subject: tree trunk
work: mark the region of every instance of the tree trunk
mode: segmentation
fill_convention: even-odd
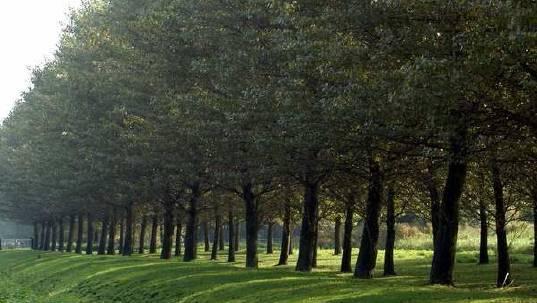
[[[77,227],[77,239],[75,251],[78,254],[82,254],[82,245],[84,228],[83,225],[84,221],[83,214],[79,214],[78,216]]]
[[[317,220],[316,232],[315,232],[313,248],[312,269],[313,268],[317,268],[318,262],[317,264],[318,258],[318,241],[319,233],[318,235],[319,225],[319,220]]]
[[[57,246],[57,242],[58,236],[57,238],[58,230],[57,225],[55,220],[53,220],[51,224],[52,235],[51,244],[51,251],[56,251]]]
[[[497,241],[497,257],[498,269],[496,286],[501,287],[507,286],[512,282],[512,278],[510,268],[510,263],[507,238],[506,225],[505,206],[503,194],[503,186],[499,168],[496,159],[491,159],[491,170],[494,194],[496,215],[495,217]]]
[[[115,255],[115,242],[117,227],[117,210],[114,208],[110,224],[109,230],[109,234],[107,252],[108,255]]]
[[[133,210],[134,206],[131,202],[126,208],[126,220],[125,233],[124,240],[125,238],[124,244],[122,250],[122,255],[125,256],[129,256],[132,254],[133,250],[133,232],[134,218],[134,214]]]
[[[354,277],[358,278],[367,279],[373,278],[373,275],[376,264],[378,249],[377,247],[379,234],[379,217],[382,206],[383,186],[382,175],[379,162],[372,159],[370,159],[370,176],[368,194],[368,198],[366,208],[366,215],[364,219],[364,223],[359,253],[354,273]]]
[[[245,203],[246,223],[246,268],[257,268],[258,266],[257,246],[258,234],[258,207],[257,203],[256,198],[252,190],[252,184],[247,184],[243,186],[243,199]]]
[[[86,253],[87,255],[91,255],[93,254],[94,232],[94,228],[95,228],[92,215],[89,212],[87,215],[87,240]]]
[[[341,217],[338,215],[335,220],[334,237],[334,255],[338,255],[341,254],[341,238],[340,240],[341,234]]]
[[[161,248],[163,244],[162,242],[164,237],[164,224],[160,224],[159,227],[159,234],[158,232]]]
[[[75,215],[70,215],[69,226],[67,243],[66,252],[71,253],[73,248],[74,235],[75,231],[76,217]]]
[[[290,225],[290,229],[289,246],[289,255],[293,255],[294,253],[294,230]]]
[[[103,219],[102,224],[101,231],[101,235],[99,240],[98,255],[105,255],[106,251],[107,238],[108,234],[109,222],[109,214],[106,214]]]
[[[181,242],[182,230],[182,226],[181,222],[177,222],[176,227],[175,247],[175,256],[178,257],[181,255],[181,246],[182,246]]]
[[[280,255],[278,265],[287,265],[288,261],[290,245],[290,241],[291,233],[290,229],[291,213],[291,206],[289,201],[286,201],[284,208],[284,214],[282,228],[282,238]]]
[[[466,129],[462,128],[451,140],[451,155],[448,167],[448,173],[442,197],[442,203],[440,207],[440,219],[437,236],[437,240],[435,244],[429,283],[434,284],[453,285],[453,271],[455,263],[455,259],[459,218],[459,206],[460,200],[464,187],[467,169],[466,148]]]
[[[100,236],[98,224],[98,221],[94,221],[94,230],[93,245],[94,251],[96,246],[98,250],[98,245],[100,240]]]
[[[161,254],[160,259],[171,259],[172,255],[172,251],[174,230],[174,201],[169,196],[165,202],[164,209],[164,215],[162,245]]]
[[[152,218],[152,224],[151,229],[150,242],[149,253],[151,254],[155,254],[157,250],[157,243],[158,223],[158,216],[155,214]]]
[[[267,226],[267,238],[266,253],[269,254],[273,254],[273,227],[274,223],[270,222]]]
[[[343,243],[343,250],[342,254],[341,267],[340,271],[344,273],[348,273],[352,272],[352,267],[351,263],[352,257],[352,240],[353,220],[355,200],[355,196],[353,195],[346,201],[345,218],[344,228]]]
[[[44,250],[45,246],[46,228],[46,223],[44,220],[41,224],[41,239],[39,247],[40,250]]]
[[[191,194],[190,205],[187,210],[187,223],[185,237],[185,250],[183,258],[184,261],[191,261],[197,258],[197,235],[196,226],[197,228],[198,201],[201,194],[200,189],[199,183],[194,183],[191,188],[192,192]]]
[[[124,244],[125,240],[125,219],[122,215],[121,217],[120,222],[120,230],[118,247],[118,251],[121,256],[123,253]]]
[[[318,213],[318,208],[319,204],[318,197],[318,192],[319,186],[318,182],[307,182],[305,185],[305,189],[303,207],[303,214],[299,247],[299,254],[296,267],[296,271],[308,272],[312,270],[314,257],[314,252],[316,249],[316,244]]]
[[[143,216],[140,231],[139,242],[139,246],[138,253],[140,254],[144,254],[145,252],[145,236],[147,224],[147,217],[145,216]]]
[[[218,213],[218,210],[216,210],[215,223],[214,230],[213,243],[211,255],[211,260],[217,260],[218,248],[220,238],[221,234],[221,217]]]
[[[225,250],[225,239],[224,234],[225,236],[224,229],[225,231],[225,226],[223,224],[220,226],[219,235],[219,250],[221,251]]]
[[[37,222],[34,222],[33,227],[33,231],[32,248],[33,250],[37,250],[39,247],[38,242],[39,244],[39,227]]]
[[[480,221],[480,245],[479,264],[489,264],[488,245],[488,231],[487,212],[485,204],[480,197],[480,207],[479,211]]]
[[[384,276],[391,276],[396,275],[394,261],[394,251],[396,231],[395,228],[395,213],[394,196],[395,194],[392,186],[389,186],[388,190],[386,222],[387,230],[386,243],[385,248],[384,271]]]
[[[44,250],[47,251],[51,250],[50,249],[51,236],[52,222],[48,221],[46,225],[45,238]]]
[[[202,225],[203,225],[204,241],[204,251],[206,252],[210,251],[210,247],[209,230],[209,225],[207,221],[204,221]],[[216,235],[215,236],[216,238]]]
[[[230,262],[235,262],[235,245],[234,241],[235,235],[235,230],[234,216],[232,207],[230,207],[228,213],[228,224],[229,228],[228,233],[228,257],[227,261]]]
[[[240,247],[240,224],[238,221],[235,226],[235,230],[234,248],[235,252],[239,251]]]
[[[63,217],[60,217],[58,221],[59,229],[59,235],[58,239],[59,245],[58,251],[63,252],[65,251],[65,234]]]

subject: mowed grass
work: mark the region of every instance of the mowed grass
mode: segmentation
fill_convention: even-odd
[[[340,258],[332,255],[332,251],[322,249],[319,253],[319,267],[311,273],[298,273],[294,271],[296,254],[291,257],[289,266],[276,266],[278,254],[270,255],[260,253],[260,267],[257,271],[244,269],[244,252],[239,253],[238,262],[231,264],[225,262],[225,252],[221,252],[221,261],[209,261],[207,254],[201,253],[197,262],[185,263],[177,259],[166,261],[160,260],[157,255],[135,255],[131,257],[63,254],[26,251],[0,251],[0,302],[18,303],[29,302],[126,302],[350,302],[537,302],[537,268],[532,268],[530,255],[514,255],[513,276],[515,281],[513,286],[503,290],[494,288],[495,274],[495,264],[485,265],[475,265],[476,254],[472,252],[459,252],[455,275],[457,287],[429,286],[427,281],[431,257],[431,251],[396,250],[396,268],[399,276],[382,278],[383,251],[379,253],[376,279],[369,280],[354,279],[351,274],[338,273]]]

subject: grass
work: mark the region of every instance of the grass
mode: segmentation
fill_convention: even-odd
[[[206,253],[201,253],[197,262],[185,263],[178,260],[162,261],[155,255],[135,255],[131,257],[109,256],[94,256],[26,251],[0,251],[0,303],[78,302],[298,302],[510,302],[537,302],[537,268],[531,268],[531,256],[526,254],[515,254],[513,268],[514,286],[502,290],[494,288],[495,274],[495,265],[476,265],[476,252],[459,252],[457,258],[456,275],[456,287],[431,286],[426,284],[432,252],[424,250],[396,250],[396,268],[399,275],[394,277],[378,277],[372,280],[356,280],[349,274],[338,273],[339,257],[332,255],[332,251],[322,250],[319,254],[319,267],[311,273],[298,273],[293,270],[296,254],[292,256],[289,266],[275,267],[278,255],[260,254],[260,268],[256,270],[244,270],[244,252],[239,253],[237,263],[231,264],[221,261],[209,261]],[[381,273],[383,256],[381,250],[377,272]]]
[[[432,249],[432,230],[429,224],[423,227],[410,224],[403,223],[397,225],[396,247],[401,249],[418,250],[428,250]],[[531,254],[533,249],[533,225],[525,222],[511,222],[508,226],[508,242],[510,252],[522,254]],[[457,251],[464,252],[476,251],[479,249],[480,233],[480,228],[473,226],[460,224],[457,243]],[[488,242],[489,253],[493,254],[496,249],[496,236],[493,231],[489,231]]]

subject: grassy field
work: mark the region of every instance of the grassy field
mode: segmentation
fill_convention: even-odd
[[[220,261],[208,261],[208,256],[202,253],[198,261],[191,263],[183,263],[178,260],[162,261],[155,255],[135,255],[131,257],[109,256],[93,256],[25,251],[0,251],[0,302],[18,303],[29,302],[130,302],[347,302],[537,302],[537,269],[531,267],[529,255],[514,254],[513,274],[515,282],[512,287],[502,290],[494,289],[495,273],[495,264],[480,266],[475,264],[475,252],[459,252],[456,270],[456,287],[428,286],[427,281],[431,252],[422,250],[396,250],[396,265],[399,276],[386,278],[380,277],[370,280],[356,280],[349,274],[338,274],[339,257],[333,256],[331,251],[325,250],[319,253],[319,266],[313,273],[297,273],[293,271],[296,254],[291,258],[290,266],[274,267],[278,255],[261,255],[260,270],[247,270],[243,268],[244,254],[238,254],[238,263],[230,264]],[[382,251],[379,256],[378,272],[382,273]]]

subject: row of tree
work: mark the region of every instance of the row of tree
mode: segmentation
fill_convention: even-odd
[[[393,253],[397,215],[415,213],[432,222],[434,250],[430,280],[434,284],[452,284],[460,214],[480,220],[486,238],[487,222],[493,217],[497,237],[498,287],[511,283],[506,223],[532,211],[537,221],[536,124],[537,51],[536,8],[530,1],[363,1],[250,1],[192,0],[118,1],[91,0],[74,12],[61,40],[54,60],[35,70],[32,85],[4,122],[0,134],[0,168],[4,176],[0,186],[2,211],[7,218],[35,223],[35,243],[42,249],[64,235],[62,220],[69,218],[69,239],[58,239],[72,249],[75,222],[87,222],[87,250],[92,253],[96,221],[101,227],[99,253],[114,253],[118,221],[122,223],[121,254],[132,254],[135,225],[140,224],[142,242],[150,217],[163,219],[162,258],[171,258],[174,230],[185,226],[183,260],[196,259],[198,223],[214,220],[216,242],[225,218],[231,242],[239,216],[245,221],[246,267],[257,267],[258,226],[278,222],[283,226],[281,265],[287,262],[291,224],[301,219],[297,271],[310,271],[315,266],[320,217],[333,218],[337,230],[344,226],[342,271],[351,271],[351,232],[358,215],[364,224],[354,276],[371,279],[376,265],[381,214],[385,204],[388,235],[385,274],[394,274]],[[79,228],[75,250],[81,253],[83,228]]]

